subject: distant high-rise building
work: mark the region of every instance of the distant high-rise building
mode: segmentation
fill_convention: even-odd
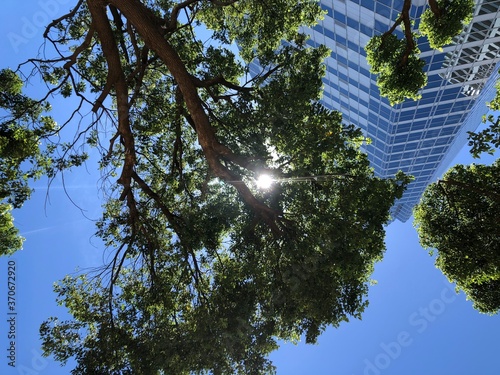
[[[325,77],[323,102],[327,107],[343,112],[344,122],[358,125],[373,142],[365,147],[377,176],[388,177],[401,170],[416,177],[404,195],[393,208],[393,217],[405,222],[411,216],[413,207],[419,200],[426,186],[441,176],[454,157],[466,143],[468,131],[473,131],[481,122],[481,118],[487,111],[486,102],[493,98],[500,54],[500,0],[476,0],[473,20],[455,40],[455,42],[439,51],[431,49],[425,37],[419,38],[419,47],[422,52],[421,56],[426,62],[425,69],[428,75],[428,85],[421,91],[422,97],[419,101],[408,100],[391,108],[387,99],[380,97],[376,82],[376,76],[370,74],[364,47],[372,36],[385,33],[399,16],[404,0],[321,0],[321,5],[327,13],[323,21],[312,29],[307,30],[311,37],[309,44],[314,46],[322,44],[331,49],[331,57],[326,60],[327,72]],[[427,6],[426,0],[414,0],[410,13],[417,30],[420,16]],[[404,36],[399,28],[399,36]]]

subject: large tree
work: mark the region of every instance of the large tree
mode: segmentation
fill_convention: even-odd
[[[437,252],[436,265],[451,281],[456,283],[458,289],[462,289],[473,302],[476,309],[486,313],[497,313],[500,309],[500,291],[498,287],[500,280],[500,223],[498,213],[500,209],[500,159],[490,166],[473,164],[469,166],[457,165],[451,168],[439,181],[428,186],[420,202],[414,209],[415,223],[422,246]]]
[[[74,112],[56,128],[69,141],[55,145],[48,130],[39,134],[41,152],[49,152],[50,159],[41,171],[52,177],[57,171],[83,163],[88,146],[100,151],[99,165],[106,180],[104,210],[96,230],[111,253],[110,262],[91,274],[65,278],[56,288],[59,302],[67,307],[73,318],[64,322],[52,317],[40,327],[45,353],[62,362],[76,358],[75,374],[231,373],[248,374],[273,373],[266,355],[277,347],[277,339],[296,340],[302,335],[312,343],[327,325],[335,325],[362,314],[374,261],[380,260],[384,251],[384,225],[389,219],[389,209],[410,179],[400,173],[392,179],[377,179],[360,147],[364,139],[360,131],[342,123],[341,115],[319,104],[326,48],[308,49],[298,26],[313,24],[322,13],[314,1],[277,0],[201,1],[79,0],[71,11],[50,23],[45,31],[46,49],[55,54],[31,59],[19,69],[40,75],[49,88],[47,96],[32,105],[42,105],[52,96],[74,105]],[[8,121],[34,131],[54,122],[47,113],[25,125],[13,110]],[[257,190],[254,181],[261,172],[270,175],[275,183],[267,190]]]
[[[452,38],[460,33],[465,25],[472,21],[472,15],[474,0],[428,0],[428,7],[422,15],[418,30],[413,30],[414,20],[411,19],[410,12],[413,0],[404,0],[401,12],[391,27],[383,34],[374,36],[365,47],[371,72],[378,75],[377,82],[381,96],[387,97],[392,105],[403,102],[407,98],[418,100],[421,96],[419,92],[427,83],[427,77],[424,72],[425,61],[419,57],[418,38],[422,35],[427,37],[431,48],[439,49],[452,42]],[[403,29],[402,37],[396,34],[398,25]]]

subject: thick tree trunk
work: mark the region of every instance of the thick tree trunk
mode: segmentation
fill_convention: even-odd
[[[120,59],[120,55],[109,20],[106,13],[106,2],[103,0],[92,0],[88,2],[89,10],[92,16],[92,25],[94,26],[99,38],[102,50],[108,65],[108,73],[106,87],[115,87],[118,113],[118,130],[125,148],[125,159],[123,169],[118,182],[123,185],[124,189],[122,196],[123,200],[130,192],[131,180],[136,161],[134,137],[131,130],[128,99],[128,87],[121,63]]]

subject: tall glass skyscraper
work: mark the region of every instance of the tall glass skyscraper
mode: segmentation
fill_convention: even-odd
[[[487,110],[486,104],[494,95],[500,52],[500,0],[476,0],[473,20],[455,40],[456,42],[440,51],[432,50],[424,36],[419,39],[419,46],[428,76],[428,85],[421,91],[422,97],[419,101],[408,100],[391,108],[387,99],[380,97],[376,82],[376,76],[370,74],[364,47],[372,36],[381,34],[388,30],[401,12],[404,0],[321,0],[322,6],[327,13],[323,21],[312,29],[305,30],[311,35],[310,45],[326,45],[331,51],[331,57],[326,61],[327,73],[324,82],[324,104],[328,107],[342,112],[344,121],[359,126],[372,141],[366,150],[377,175],[383,177],[393,176],[399,169],[416,177],[404,195],[393,208],[393,217],[405,222],[411,215],[413,206],[417,203],[427,185],[441,176],[453,158],[466,143],[468,131],[475,130]],[[419,18],[427,5],[426,0],[412,0],[411,17],[416,21],[414,27],[418,30]]]

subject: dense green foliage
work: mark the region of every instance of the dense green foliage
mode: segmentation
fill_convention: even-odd
[[[14,208],[20,208],[29,197],[31,193],[28,183],[30,179],[40,176],[40,169],[47,165],[47,160],[39,149],[39,139],[49,130],[50,120],[41,116],[44,107],[21,94],[23,82],[12,70],[0,70],[0,107],[2,115],[0,126],[0,233],[1,240],[0,255],[9,255],[22,248],[23,239],[19,234],[18,229],[14,227],[11,211]],[[34,131],[30,126],[34,122],[42,124]]]
[[[0,203],[0,255],[9,255],[22,248],[24,238],[19,235],[19,231],[14,225],[14,219],[11,213],[12,207],[10,204]]]
[[[50,104],[45,100],[36,101],[22,94],[23,81],[16,73],[9,69],[0,70],[0,108],[2,116],[0,120],[0,204],[2,213],[0,229],[2,240],[0,255],[11,254],[22,248],[23,239],[19,234],[18,229],[14,227],[13,218],[10,212],[14,208],[20,208],[33,192],[28,183],[44,175],[52,178],[56,172],[82,163],[86,158],[85,154],[75,156],[68,152],[69,146],[64,144],[54,145],[50,143],[50,137],[57,133],[57,127],[55,121],[47,114],[51,108]],[[64,153],[58,154],[58,149]]]
[[[433,0],[434,7],[427,8],[421,16],[419,30],[422,35],[427,37],[431,48],[436,49],[440,49],[444,46],[451,43],[454,36],[458,35],[463,29],[465,25],[471,21],[474,4],[474,0]]]
[[[40,76],[49,89],[46,98],[53,96],[74,106],[74,112],[56,128],[45,100],[22,99],[38,114],[27,125],[14,105],[3,106],[10,112],[10,126],[23,132],[24,144],[31,144],[29,134],[35,135],[46,165],[36,164],[36,172],[53,177],[59,170],[81,164],[86,158],[85,150],[92,146],[99,155],[105,190],[102,219],[97,223],[97,235],[105,242],[108,262],[95,272],[66,278],[56,286],[59,303],[67,307],[73,318],[64,322],[53,316],[40,327],[44,351],[63,363],[72,358],[77,359],[74,374],[269,374],[275,371],[267,356],[283,340],[297,341],[301,336],[313,343],[327,325],[338,326],[341,322],[360,317],[367,304],[366,297],[374,264],[384,253],[384,229],[393,201],[401,196],[410,178],[401,174],[387,180],[375,177],[366,155],[359,150],[364,139],[360,130],[342,123],[341,114],[324,108],[319,102],[327,48],[306,48],[306,37],[298,32],[300,25],[311,25],[323,14],[315,1],[255,0],[221,2],[189,1],[80,0],[73,10],[50,24],[45,32],[48,53],[53,45],[54,57],[30,60],[20,67]],[[269,190],[257,190],[254,181],[264,171],[276,180]],[[260,71],[249,77],[250,63],[260,61]],[[61,133],[70,140],[60,144]]]
[[[500,290],[497,285],[500,280],[500,237],[498,213],[500,208],[500,160],[490,166],[473,164],[469,166],[457,165],[450,169],[441,180],[428,186],[420,202],[414,210],[415,223],[422,246],[437,251],[436,265],[448,278],[451,282],[455,282],[458,288],[463,290],[474,303],[474,307],[484,313],[496,313],[500,308]]]
[[[500,206],[500,158],[492,166],[476,165],[466,166],[458,165],[451,168],[439,182],[428,187],[421,202],[415,209],[415,223],[423,246],[437,249],[439,253],[436,264],[451,281],[456,282],[459,289],[463,290],[479,312],[494,314],[500,310],[500,244],[500,222],[497,217]],[[484,115],[484,121],[490,126],[479,132],[469,132],[470,153],[477,159],[483,151],[492,155],[500,145],[500,116],[493,114]],[[497,81],[497,90],[495,98],[488,105],[491,111],[500,111],[500,83]]]
[[[418,39],[421,34],[428,38],[431,48],[440,49],[445,45],[451,43],[453,37],[461,32],[465,24],[471,22],[474,0],[428,0],[429,7],[424,12],[421,18],[418,32],[413,30],[413,21],[410,17],[410,11],[412,4],[412,0],[404,0],[401,12],[391,28],[383,34],[374,36],[365,47],[371,72],[378,75],[377,82],[381,96],[386,97],[392,105],[403,102],[407,98],[416,100],[421,97],[419,92],[427,83],[427,77],[423,70],[425,63],[419,56]],[[394,33],[400,25],[404,36],[400,39]]]
[[[380,36],[376,36],[371,39],[365,48],[367,55],[367,61],[371,67],[371,73],[378,74],[377,83],[381,96],[387,97],[392,105],[403,102],[407,98],[416,100],[420,98],[419,90],[427,84],[427,76],[422,70],[425,64],[424,60],[418,58],[419,50],[415,47],[412,54],[404,55],[407,48],[405,40],[399,39],[394,34],[388,34]]]

